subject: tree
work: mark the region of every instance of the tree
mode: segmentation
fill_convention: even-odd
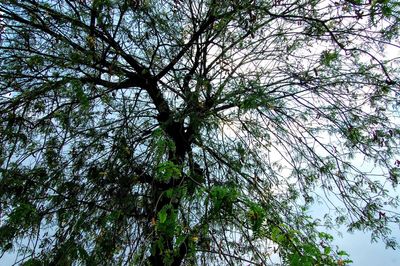
[[[332,238],[320,226],[338,223],[347,225],[350,230],[370,230],[374,239],[383,239],[389,247],[398,247],[390,234],[390,223],[399,222],[398,199],[390,196],[387,189],[387,180],[395,187],[400,176],[398,149],[400,131],[397,117],[399,75],[398,58],[387,53],[398,48],[399,4],[391,0],[355,1],[304,0],[298,1],[232,0],[228,1],[88,0],[3,0],[0,4],[1,21],[0,72],[0,165],[0,245],[3,254],[10,251],[18,255],[17,263],[28,265],[212,265],[270,264],[275,252],[284,265],[342,265],[348,262],[346,253],[330,245]],[[330,198],[337,197],[342,204],[323,222],[307,215],[307,208],[320,198],[321,191]],[[370,162],[381,169],[380,175],[357,166],[356,159]]]

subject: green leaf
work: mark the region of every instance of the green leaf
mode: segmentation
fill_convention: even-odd
[[[332,248],[330,247],[325,247],[324,249],[324,253],[325,255],[329,255],[331,252]]]
[[[171,161],[167,161],[162,163],[161,163],[157,166],[156,171],[156,178],[159,180],[167,183],[168,182],[172,179],[176,179],[180,178],[182,174],[180,168],[172,162]]]
[[[82,105],[84,109],[88,109],[90,105],[89,99],[85,93],[82,87],[76,87],[76,96],[78,100]]]
[[[389,170],[389,178],[391,181],[393,185],[394,186],[398,185],[400,178],[400,168],[398,167],[394,167]]]
[[[322,64],[328,67],[332,65],[334,61],[336,61],[339,57],[339,53],[336,51],[324,51],[321,55],[321,59],[320,59]]]
[[[44,264],[38,259],[33,258],[31,259],[30,259],[22,264],[24,266],[41,266]]]
[[[161,223],[165,223],[165,222],[167,218],[167,208],[164,208],[160,210],[158,214],[159,222]]]
[[[348,256],[350,255],[346,252],[342,250],[341,250],[337,252],[337,255],[340,256]]]

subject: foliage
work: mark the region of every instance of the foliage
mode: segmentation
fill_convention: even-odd
[[[346,225],[349,230],[368,230],[374,240],[380,239],[393,248],[398,246],[391,236],[391,224],[399,223],[398,198],[390,196],[388,183],[395,188],[400,179],[398,106],[400,73],[398,56],[399,5],[396,1],[264,0],[221,1],[209,0],[178,1],[174,0],[26,0],[2,0],[0,5],[0,255],[7,253],[17,256],[16,264],[31,265],[266,265],[280,261],[283,265],[344,265],[351,262],[347,253],[336,248],[324,227],[337,223]],[[308,216],[308,208],[323,196],[339,199],[327,207],[335,209],[322,220]],[[366,165],[377,166],[373,172]]]

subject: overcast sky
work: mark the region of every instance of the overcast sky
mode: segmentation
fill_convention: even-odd
[[[357,266],[400,266],[400,250],[386,249],[385,245],[382,241],[377,243],[371,243],[370,233],[366,232],[358,232],[350,233],[346,231],[345,227],[342,227],[338,230],[342,233],[341,237],[337,232],[324,230],[334,236],[333,244],[338,246],[340,250],[346,251],[350,255],[350,259],[354,262],[350,265]],[[316,218],[322,217],[326,212],[326,211],[322,205],[316,205],[310,210],[309,214]],[[400,225],[392,226],[392,235],[400,241]]]
[[[353,234],[347,233],[343,234],[343,238],[339,238],[338,236],[335,236],[336,242],[340,247],[342,249],[349,253],[350,257],[353,261],[352,265],[357,266],[400,266],[400,250],[386,249],[384,244],[382,242],[378,243],[370,243],[370,236],[362,232],[358,232]],[[395,233],[394,230],[394,235],[400,235],[398,228]]]

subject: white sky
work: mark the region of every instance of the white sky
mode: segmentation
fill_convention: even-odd
[[[354,262],[350,265],[357,266],[396,266],[400,265],[400,250],[386,249],[383,242],[371,243],[370,234],[358,231],[353,233],[346,232],[346,228],[342,227],[338,229],[342,233],[342,237],[335,231],[324,230],[334,236],[333,244],[338,246],[340,250],[346,251],[350,255],[350,259]],[[311,210],[309,214],[316,218],[320,214],[326,213],[326,209],[322,206],[316,204]],[[400,231],[399,227],[395,228],[393,226],[393,236],[400,236]]]

